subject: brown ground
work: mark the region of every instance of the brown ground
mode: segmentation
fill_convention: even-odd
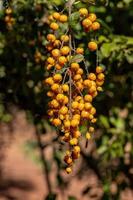
[[[46,180],[46,176],[42,167],[42,164],[40,165],[35,162],[35,156],[37,159],[40,155],[38,150],[40,149],[34,150],[30,154],[26,147],[25,143],[36,139],[35,128],[27,122],[26,117],[24,112],[20,111],[14,110],[14,120],[10,125],[0,124],[0,187],[0,200],[44,200],[48,193],[48,185]],[[81,158],[77,164],[77,168],[74,172],[72,176],[65,175],[63,171],[61,174],[65,183],[62,187],[58,188],[58,183],[56,177],[58,171],[55,163],[52,158],[53,152],[53,145],[49,145],[51,146],[46,147],[44,153],[45,157],[50,163],[51,167],[51,171],[49,175],[52,191],[58,194],[57,200],[67,200],[69,196],[75,196],[79,200],[98,200],[102,199],[103,191],[98,177],[94,171],[88,167],[83,173],[76,176],[75,175],[79,169],[78,166],[83,165]],[[133,194],[131,190],[127,189],[121,193],[121,200],[133,200]],[[42,140],[49,143],[55,135],[55,133],[50,133],[50,132],[44,136],[43,136]],[[88,151],[90,152],[94,145],[93,143],[89,145]]]

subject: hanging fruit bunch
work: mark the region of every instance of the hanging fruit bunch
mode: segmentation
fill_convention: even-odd
[[[62,141],[66,142],[68,148],[65,153],[64,160],[66,164],[66,172],[71,173],[73,164],[80,156],[80,147],[79,142],[82,135],[80,130],[80,126],[87,122],[88,126],[88,130],[86,134],[86,140],[88,141],[94,133],[94,125],[97,121],[96,114],[96,109],[93,105],[93,100],[98,94],[98,92],[102,91],[102,86],[104,82],[105,75],[104,74],[104,70],[97,62],[97,65],[94,72],[86,72],[85,60],[84,55],[84,48],[77,46],[73,45],[74,38],[72,30],[70,26],[70,20],[72,13],[72,5],[71,8],[69,6],[69,15],[63,13],[55,12],[49,16],[49,33],[47,36],[47,40],[48,42],[46,46],[48,54],[46,63],[46,67],[49,72],[50,76],[45,79],[45,84],[47,84],[49,88],[47,95],[50,99],[49,104],[48,115],[51,123],[60,130],[61,134],[60,136]],[[77,12],[79,13],[80,21],[79,23],[81,24],[85,33],[96,31],[100,29],[100,24],[97,20],[97,16],[93,13],[89,13],[86,8],[82,8]],[[97,52],[98,48],[98,43],[94,40],[90,40],[92,41],[88,41],[88,51]]]
[[[5,19],[4,19],[7,27],[8,29],[12,29],[13,26],[15,22],[15,18],[12,16],[13,12],[12,8],[8,7],[5,11]]]

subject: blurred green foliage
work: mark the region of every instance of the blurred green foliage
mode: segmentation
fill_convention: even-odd
[[[113,181],[120,171],[126,171],[128,177],[130,176],[129,171],[131,167],[133,152],[133,98],[133,72],[132,68],[133,60],[133,39],[132,35],[133,31],[133,26],[132,22],[133,14],[133,0],[113,0],[108,2],[104,0],[100,0],[95,6],[88,1],[79,1],[74,6],[74,12],[71,18],[71,28],[72,26],[76,38],[76,42],[81,44],[81,46],[86,47],[87,41],[83,38],[84,34],[81,30],[81,25],[77,25],[78,15],[76,12],[77,8],[85,6],[92,12],[96,12],[102,25],[102,30],[96,35],[91,34],[91,37],[97,37],[100,46],[99,57],[100,62],[106,69],[106,81],[104,87],[104,92],[98,96],[95,102],[99,119],[97,125],[97,129],[100,130],[100,135],[96,138],[97,150],[99,157],[99,165],[102,169],[101,172],[104,185],[105,199],[110,199],[109,189],[110,182]],[[11,4],[13,11],[13,16],[15,19],[15,24],[11,30],[7,29],[4,19],[5,18],[4,7],[0,11],[0,121],[9,122],[12,118],[9,108],[14,104],[26,110],[32,120],[40,131],[43,133],[45,126],[47,103],[48,100],[45,94],[46,89],[42,83],[43,79],[47,75],[44,66],[46,55],[45,45],[46,43],[46,36],[48,29],[47,22],[48,9],[50,13],[54,9],[63,10],[65,1],[63,0],[53,0],[49,1],[45,0],[14,0]],[[92,54],[88,54],[86,50],[86,58],[88,61],[87,65],[92,70],[95,65],[95,60]],[[43,56],[41,62],[37,64],[34,60],[34,55],[36,51],[40,51]],[[117,167],[112,167],[114,158],[119,160]],[[117,194],[113,199],[118,199],[118,195],[123,186],[119,185],[119,190]],[[102,173],[110,166],[111,176],[110,173]],[[89,34],[87,39],[91,38]],[[70,197],[69,199],[74,199],[74,197]]]

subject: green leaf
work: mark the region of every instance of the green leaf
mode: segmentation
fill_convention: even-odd
[[[105,128],[109,128],[110,127],[109,123],[108,118],[102,115],[101,115],[99,119],[102,124]]]
[[[71,60],[70,61],[71,63],[75,62],[79,63],[83,61],[84,60],[84,56],[80,54],[78,55],[73,56]]]

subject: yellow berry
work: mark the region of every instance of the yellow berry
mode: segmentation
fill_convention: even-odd
[[[79,47],[76,49],[76,53],[79,54],[84,54],[84,49]]]
[[[97,66],[96,69],[96,73],[98,74],[103,72],[103,68],[101,66]]]
[[[59,92],[58,91],[60,87],[59,84],[54,83],[51,87],[51,90],[55,92]]]
[[[95,129],[93,128],[95,127],[89,127],[89,132],[92,133],[93,133]]]
[[[79,124],[79,120],[75,119],[72,119],[71,122],[71,127],[77,127]]]
[[[90,95],[85,95],[84,98],[85,101],[88,102],[92,102],[92,96]]]
[[[56,97],[57,101],[59,101],[61,104],[64,100],[64,95],[59,93]]]
[[[63,23],[66,22],[67,22],[68,18],[67,16],[63,14],[64,15],[60,15],[59,21]]]
[[[63,84],[62,87],[63,92],[69,92],[69,88],[68,84]]]
[[[54,42],[56,39],[55,35],[51,34],[48,34],[47,36],[47,40],[51,42]]]
[[[79,12],[81,16],[85,16],[85,18],[88,14],[88,10],[85,8],[81,8],[79,11]]]
[[[98,22],[93,22],[91,26],[91,29],[95,31],[99,29],[100,29],[100,23]]]
[[[54,47],[60,47],[61,45],[61,41],[59,40],[55,40],[53,44]]]
[[[78,139],[76,138],[72,138],[70,141],[70,145],[72,145],[73,146],[78,144]]]
[[[62,79],[62,75],[60,74],[56,74],[53,76],[53,80],[56,82],[60,82]]]
[[[103,81],[105,77],[106,76],[102,73],[99,73],[97,77],[99,81]]]
[[[56,64],[55,63],[55,61],[52,57],[48,57],[47,60],[48,63],[52,65]]]
[[[83,20],[82,23],[83,27],[88,28],[92,25],[92,22],[87,18]]]
[[[72,171],[73,170],[69,167],[67,167],[66,170],[67,174],[70,174]]]
[[[92,21],[93,22],[97,19],[96,15],[94,13],[90,13],[88,17],[88,19]]]
[[[54,19],[59,20],[60,16],[60,13],[56,12],[54,12],[52,16],[53,16]]]
[[[63,46],[65,47],[62,47],[60,51],[62,55],[68,55],[70,51],[70,48],[67,46]]]
[[[96,80],[96,75],[94,73],[90,73],[88,76],[88,79],[93,80],[93,81]]]
[[[61,37],[61,41],[66,42],[70,41],[69,40],[69,36],[67,35],[62,35]]]
[[[73,109],[77,109],[79,104],[77,101],[73,101],[75,102],[72,102],[72,107]]]
[[[58,61],[60,65],[64,65],[67,61],[66,57],[64,56],[60,56],[58,60]]]
[[[78,70],[80,66],[79,65],[78,63],[72,63],[71,65],[71,69],[76,71],[77,70]]]
[[[61,124],[61,120],[57,118],[53,119],[52,123],[56,126],[60,126]]]
[[[91,139],[91,135],[88,131],[86,134],[86,138],[87,140]]]
[[[53,49],[52,51],[52,55],[55,59],[56,58],[60,56],[60,51],[57,49]]]
[[[62,106],[59,112],[61,112],[59,113],[64,115],[68,113],[68,108],[66,106]]]
[[[89,110],[92,106],[89,102],[86,102],[84,105],[85,110]]]
[[[98,47],[96,42],[93,41],[88,43],[88,47],[90,51],[94,51],[97,50]]]
[[[55,31],[59,29],[59,25],[55,22],[53,22],[50,24],[50,28]]]

